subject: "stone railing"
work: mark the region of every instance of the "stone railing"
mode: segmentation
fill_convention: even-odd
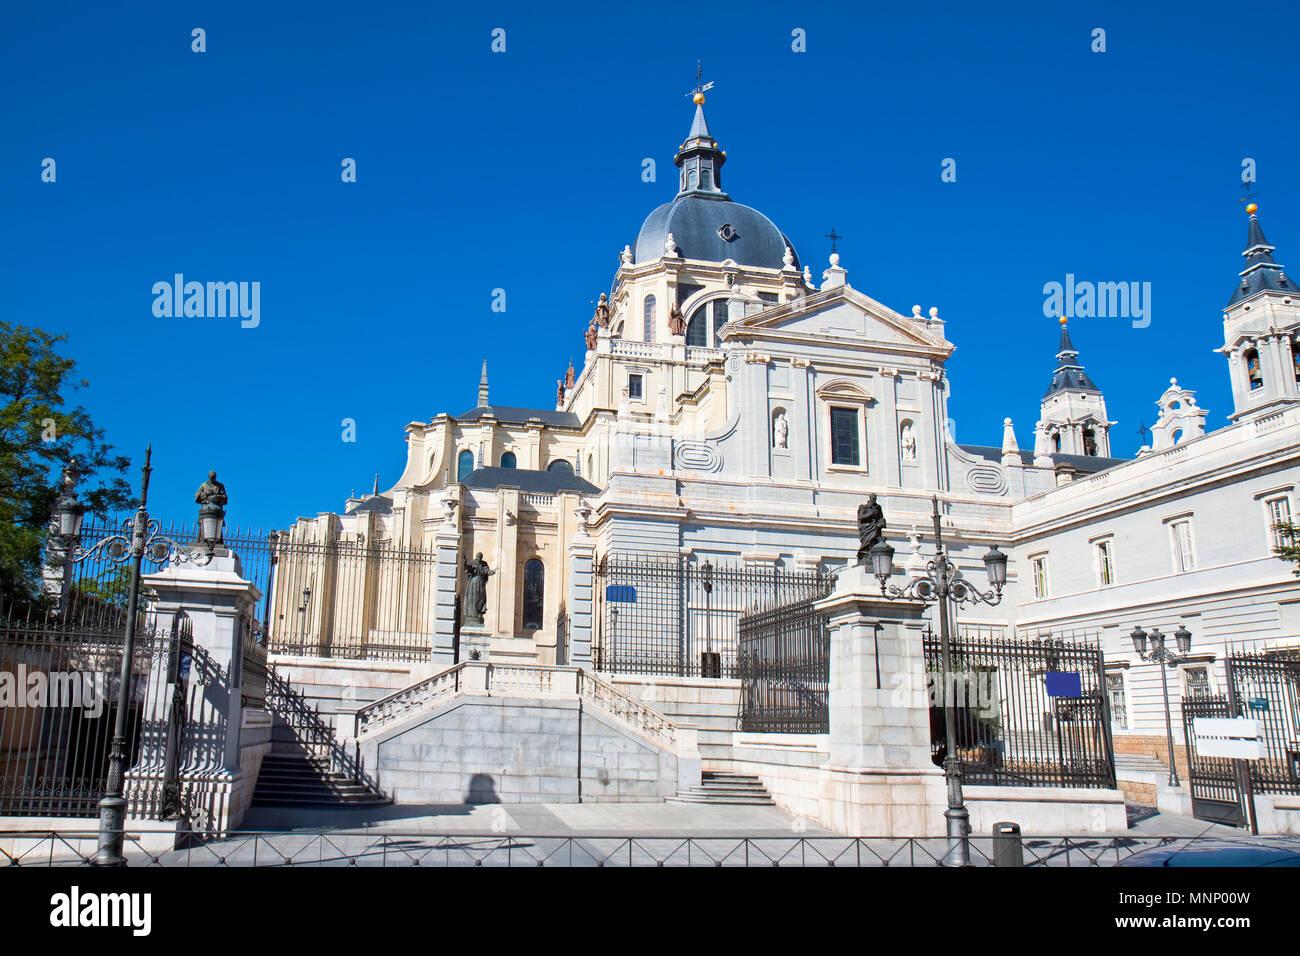
[[[688,364],[704,364],[711,361],[720,360],[725,356],[721,349],[694,346],[696,347],[687,347],[686,352],[686,360]]]
[[[678,752],[682,728],[673,721],[649,707],[581,669],[578,673],[578,686],[580,697],[590,701],[606,712],[630,724],[641,733],[671,752]]]
[[[462,672],[465,666],[463,662],[369,704],[356,712],[354,733],[346,736],[359,736],[373,731],[385,725],[395,722],[443,697],[454,696],[460,689]]]
[[[661,344],[632,341],[619,339],[611,342],[611,354],[638,358],[644,358],[657,359],[667,357],[667,348]]]
[[[525,503],[536,509],[548,509],[554,506],[555,500],[555,495],[524,493],[521,496],[521,500]]]
[[[697,747],[694,728],[684,727],[580,668],[525,664],[499,664],[469,661],[461,663],[359,709],[339,726],[339,735],[346,739],[358,738],[404,719],[441,701],[463,694],[508,697],[580,697],[607,714],[625,722],[642,735],[665,749],[678,754],[694,754]]]

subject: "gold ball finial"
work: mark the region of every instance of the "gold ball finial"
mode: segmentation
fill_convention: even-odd
[[[1058,320],[1061,325],[1064,326],[1067,324],[1068,320],[1067,316],[1061,315]]]
[[[1257,212],[1257,206],[1254,202],[1246,204],[1245,210],[1248,214],[1253,215]]]
[[[703,105],[705,101],[705,95],[701,92],[696,92],[693,97],[694,103],[698,106]]]

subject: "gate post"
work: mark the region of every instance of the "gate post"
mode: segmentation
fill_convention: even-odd
[[[430,658],[436,672],[455,664],[456,597],[460,569],[459,546],[459,526],[456,516],[458,500],[453,489],[449,489],[446,497],[441,500],[446,513],[434,532],[435,562],[435,606],[434,639]]]
[[[578,528],[568,547],[569,574],[568,619],[568,665],[590,668],[592,664],[592,653],[595,595],[594,566],[595,544],[588,531],[591,507],[584,499],[580,499],[577,510]]]

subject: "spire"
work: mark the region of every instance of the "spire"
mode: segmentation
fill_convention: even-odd
[[[1060,320],[1061,328],[1060,340],[1057,355],[1057,367],[1045,397],[1067,390],[1100,392],[1084,370],[1078,359],[1078,352],[1073,345],[1069,335],[1066,317],[1062,316]]]
[[[374,481],[372,495],[379,495],[379,475],[377,472],[374,477]]]
[[[478,407],[485,407],[489,405],[489,391],[487,367],[487,360],[483,361],[481,377],[478,389]]]
[[[1245,206],[1249,216],[1247,244],[1241,255],[1246,259],[1246,268],[1239,273],[1240,280],[1228,304],[1229,307],[1260,292],[1267,291],[1277,291],[1292,294],[1296,291],[1283,271],[1283,266],[1275,262],[1271,254],[1276,249],[1266,240],[1256,214],[1258,208],[1254,202]]]
[[[686,141],[680,146],[674,160],[676,166],[681,170],[678,197],[691,194],[723,199],[729,198],[722,192],[720,171],[727,158],[710,132],[703,108],[705,100],[704,90],[710,88],[712,83],[700,88],[697,74],[697,86],[692,95],[696,108],[692,125]]]

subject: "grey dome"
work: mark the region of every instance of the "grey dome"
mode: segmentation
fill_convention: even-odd
[[[635,263],[654,261],[664,255],[666,238],[671,232],[680,257],[718,263],[730,258],[740,265],[781,269],[787,245],[793,246],[773,222],[756,210],[724,198],[706,198],[697,193],[682,196],[655,209],[643,223],[634,248]],[[729,242],[721,237],[719,229],[728,224],[735,233]],[[794,266],[799,268],[799,260],[795,252]]]

